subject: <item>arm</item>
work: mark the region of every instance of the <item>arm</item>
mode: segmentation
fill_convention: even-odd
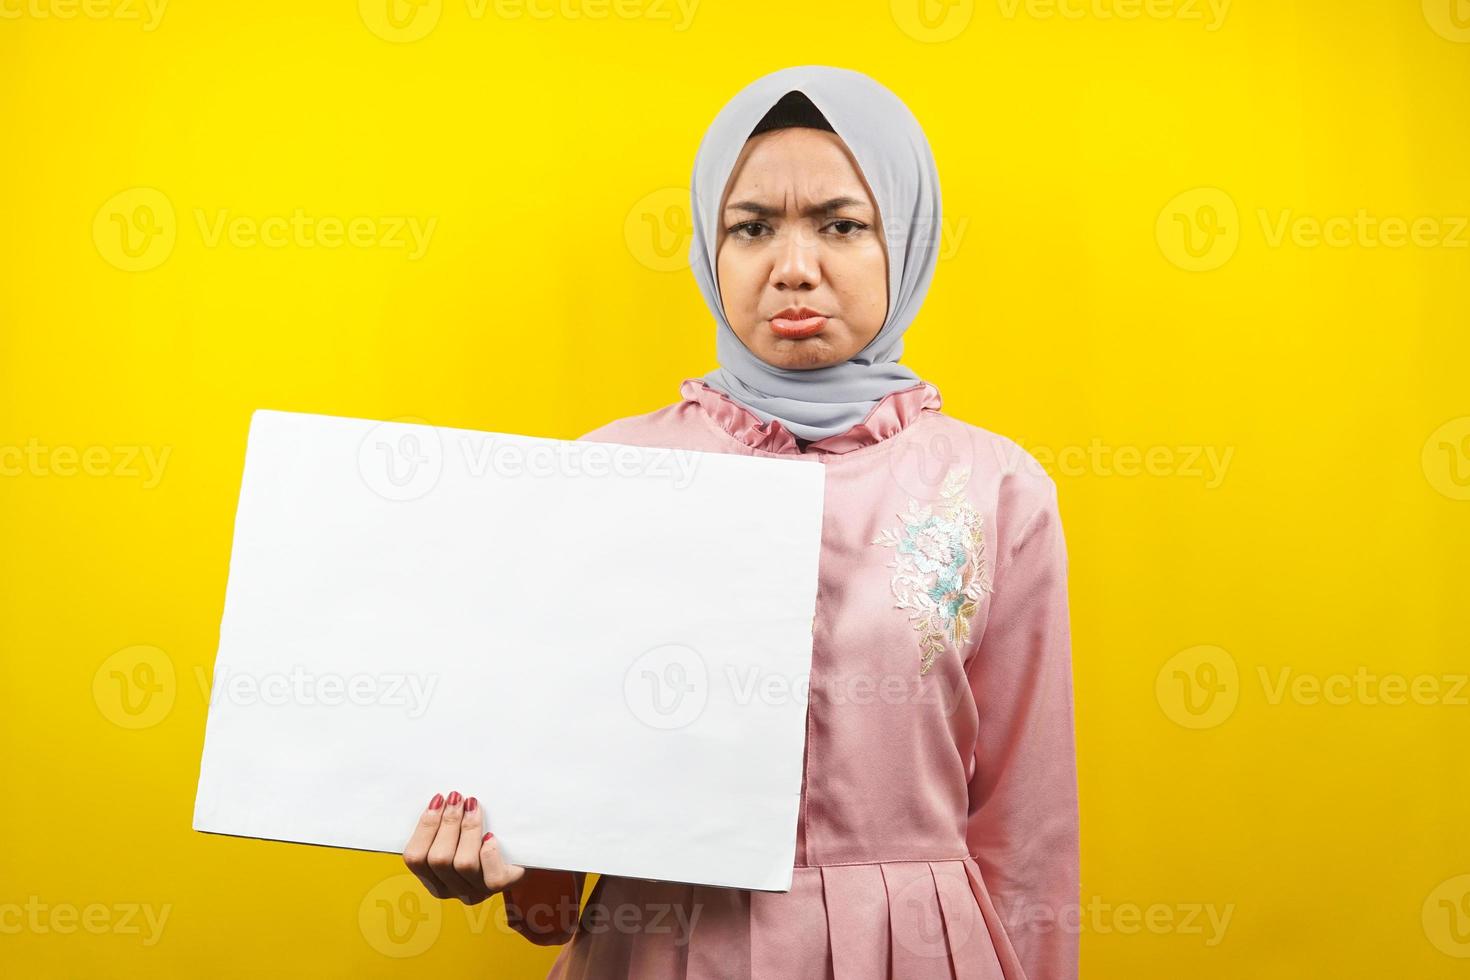
[[[538,945],[561,945],[570,940],[577,926],[585,872],[527,869],[526,875],[503,891],[507,923],[529,941]]]
[[[1067,556],[1053,482],[1047,480],[1044,494],[1022,521],[997,569],[990,612],[981,643],[966,671],[979,713],[974,769],[969,784],[968,842],[1027,980],[1077,980],[1078,968],[1080,879],[1079,833],[1067,579]]]

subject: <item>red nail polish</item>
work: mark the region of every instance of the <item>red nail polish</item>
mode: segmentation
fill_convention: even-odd
[[[462,798],[460,794],[456,791],[452,791],[447,800],[448,805],[453,806],[459,804]]]
[[[429,807],[430,810],[438,810],[442,807],[444,800],[442,794],[436,794],[430,802]]]
[[[482,838],[482,844],[489,841],[493,836],[493,834],[487,831]]]
[[[477,799],[474,797],[469,797],[466,802],[466,812],[474,812],[477,808]]]

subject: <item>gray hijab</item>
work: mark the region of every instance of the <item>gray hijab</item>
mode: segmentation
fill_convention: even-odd
[[[777,419],[796,436],[810,441],[841,433],[862,421],[886,394],[919,384],[922,379],[898,360],[903,351],[902,335],[915,318],[932,279],[940,247],[941,199],[936,166],[925,134],[911,111],[889,89],[858,71],[811,64],[786,68],[758,78],[740,91],[720,110],[705,134],[696,155],[691,188],[693,223],[690,263],[703,297],[717,321],[716,355],[721,366],[701,379],[746,406],[764,421]],[[727,322],[719,294],[715,262],[723,196],[734,166],[749,135],[772,107],[790,91],[800,91],[815,105],[849,149],[875,197],[888,253],[888,313],[873,341],[846,362],[813,369],[787,369],[767,364],[746,348]]]

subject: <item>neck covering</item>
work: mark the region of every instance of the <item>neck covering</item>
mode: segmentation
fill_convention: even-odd
[[[691,190],[693,225],[690,264],[704,299],[717,321],[716,354],[720,367],[701,378],[766,420],[777,419],[798,438],[814,440],[844,432],[863,421],[884,395],[919,384],[923,379],[898,360],[903,351],[902,335],[915,318],[934,274],[940,244],[941,198],[936,166],[926,137],[915,116],[897,96],[867,75],[848,69],[816,65],[791,67],[763,76],[743,88],[720,110],[705,134],[696,155]],[[748,136],[770,109],[790,91],[800,91],[817,107],[852,154],[872,193],[880,217],[888,259],[887,312],[882,328],[862,350],[844,362],[812,369],[788,369],[765,363],[745,346],[728,323],[719,291],[715,260],[726,186]]]

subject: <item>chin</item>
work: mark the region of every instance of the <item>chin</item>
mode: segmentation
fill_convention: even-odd
[[[787,369],[800,370],[813,369],[828,366],[841,360],[827,343],[815,344],[804,341],[796,344],[788,343],[781,344],[775,349],[768,351],[763,357],[767,362]]]
[[[756,322],[754,327],[743,336],[737,329],[736,334],[744,346],[761,360],[773,366],[791,370],[810,370],[838,363],[846,359],[834,344],[834,340],[839,339],[824,333],[799,341],[785,340],[774,335],[763,320]]]

